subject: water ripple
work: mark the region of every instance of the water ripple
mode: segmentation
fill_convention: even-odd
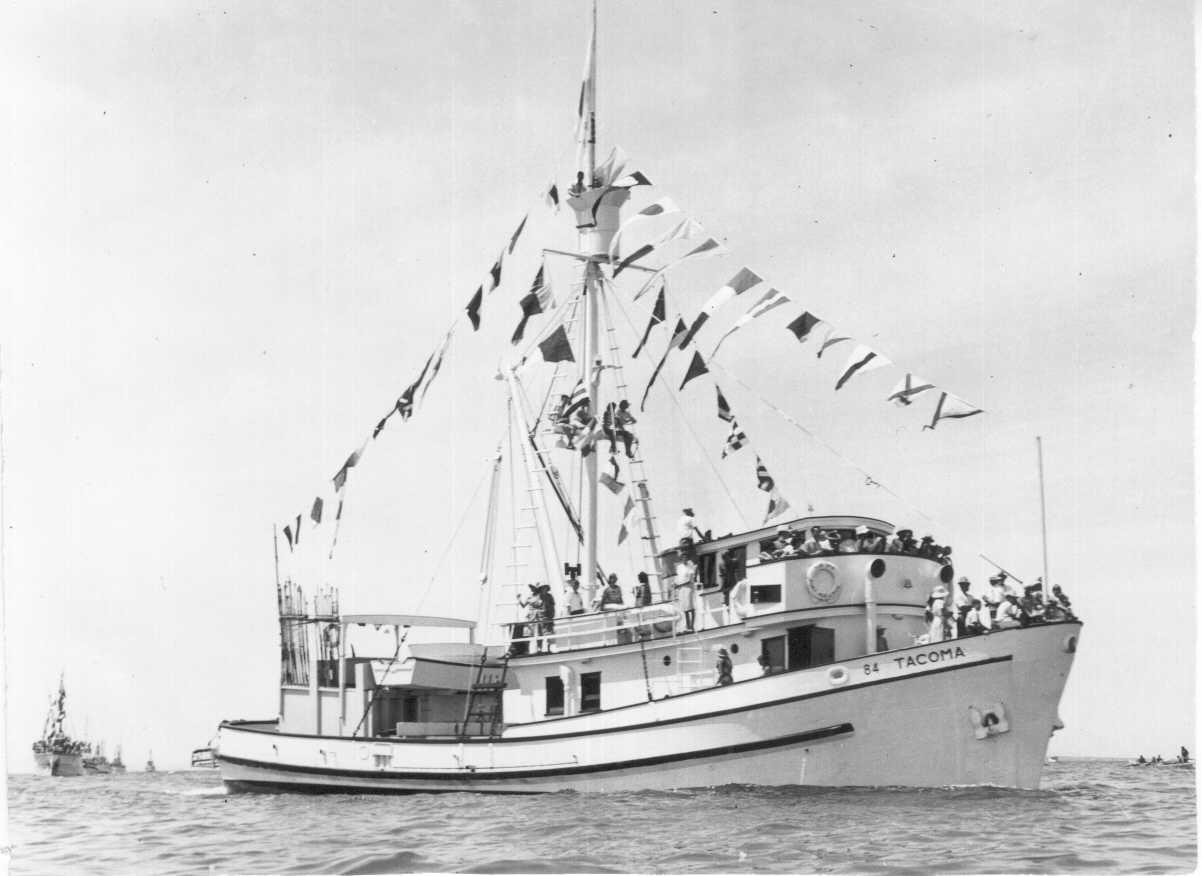
[[[396,796],[229,795],[212,772],[56,779],[20,776],[9,781],[14,874],[375,873],[448,872],[487,873],[864,873],[868,874],[985,873],[1187,873],[1197,866],[1193,770],[1134,770],[1117,761],[1062,761],[1048,769],[1044,790],[1035,792],[993,788],[873,789],[760,788],[741,786],[666,792],[495,797],[460,794]]]

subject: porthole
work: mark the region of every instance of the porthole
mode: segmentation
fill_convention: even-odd
[[[739,654],[739,645],[736,643],[732,643],[729,650],[733,654]]]
[[[1064,641],[1064,650],[1068,653],[1075,653],[1077,644],[1077,637],[1070,635]]]
[[[950,565],[946,565],[941,568],[939,575],[939,580],[945,584],[951,584],[954,577],[954,568]]]
[[[666,667],[671,665],[672,659],[670,655],[665,655],[663,658],[663,665]]]
[[[871,564],[869,570],[870,576],[877,580],[885,574],[887,567],[886,562],[880,558],[876,558]]]

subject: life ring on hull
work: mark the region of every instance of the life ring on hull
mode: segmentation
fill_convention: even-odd
[[[985,705],[979,709],[975,707],[970,707],[969,712],[975,738],[982,739],[1008,732],[1009,726],[1003,704],[999,702]]]
[[[831,685],[836,687],[841,686],[848,681],[849,674],[845,667],[841,666],[834,666],[827,670],[828,681]]]
[[[838,595],[841,588],[841,582],[838,576],[838,569],[832,562],[821,561],[812,565],[807,571],[806,586],[808,591],[814,600],[823,603],[832,602]]]

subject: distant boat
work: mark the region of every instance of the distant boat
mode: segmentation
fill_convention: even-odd
[[[65,688],[61,675],[58,695],[52,703],[45,722],[42,738],[32,744],[38,774],[54,776],[78,776],[84,773],[83,760],[85,756],[91,753],[91,746],[83,742],[72,739],[64,730],[65,714]]]
[[[114,757],[110,763],[111,772],[117,774],[124,774],[127,770],[121,756],[121,747],[117,746]]]
[[[212,747],[204,747],[193,750],[191,757],[191,766],[194,768],[217,768],[217,763]]]
[[[153,759],[153,755],[152,750],[148,755],[148,759],[145,765],[144,772],[151,773],[156,772],[155,764]]]
[[[108,775],[114,772],[113,765],[104,752],[104,742],[96,743],[93,753],[83,757],[83,771],[85,775]],[[124,764],[120,765],[120,771],[124,772]]]

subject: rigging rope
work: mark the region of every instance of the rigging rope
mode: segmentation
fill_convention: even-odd
[[[747,528],[751,528],[747,518],[739,506],[729,486],[712,460],[703,443],[687,419],[676,395],[669,387],[668,394],[677,411],[680,418],[709,466],[715,477],[723,489],[743,524]],[[632,330],[637,334],[637,330],[621,301],[617,295],[612,295],[613,299],[617,302],[618,309]],[[609,284],[612,288],[612,282],[604,279],[603,282]]]
[[[865,483],[878,487],[931,523],[936,521],[921,509],[882,483],[855,462],[838,451],[810,429],[799,422],[789,414],[761,395],[735,374],[714,359],[707,363],[709,367],[716,368],[723,374],[733,380],[741,386],[758,401],[832,454],[846,465],[865,477]]]

